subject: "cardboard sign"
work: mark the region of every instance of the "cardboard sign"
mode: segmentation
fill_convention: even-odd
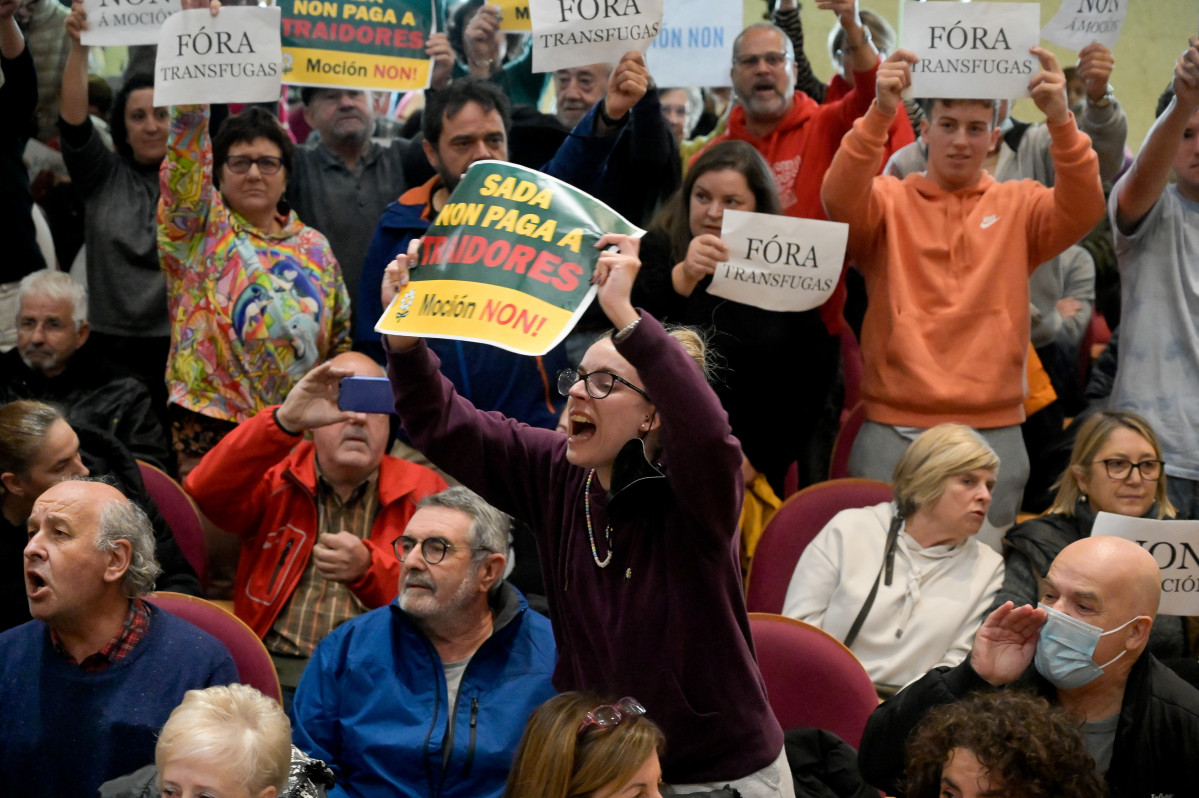
[[[532,30],[531,15],[529,5],[529,0],[491,0],[491,4],[498,6],[501,10],[500,30],[512,32],[528,32]]]
[[[87,16],[88,28],[82,32],[81,43],[86,46],[136,45],[158,44],[160,28],[168,17],[182,8],[179,0],[83,0],[83,6]]]
[[[657,86],[664,87],[687,87],[694,86],[723,87],[731,85],[731,63],[733,42],[743,27],[742,11],[739,5],[722,0],[666,0],[661,29],[646,54],[647,66]]]
[[[1039,5],[1034,3],[968,3],[904,3],[901,43],[903,47],[913,51],[920,60],[912,66],[912,96],[924,98],[967,99],[1010,99],[1028,96],[1028,81],[1040,68],[1039,60],[1028,51],[1039,42]]]
[[[424,55],[426,41],[437,19],[433,0],[279,0],[282,16],[282,42],[284,54],[284,83],[365,90],[403,91],[427,88],[431,73],[430,60]]]
[[[641,235],[641,231],[606,205],[563,182],[535,170],[500,161],[480,161],[472,164],[422,239],[417,265],[411,270],[411,282],[391,303],[375,326],[377,332],[487,342],[516,353],[543,355],[565,338],[590,303],[597,289],[589,283],[600,253],[594,245],[605,232]]]
[[[1126,17],[1130,0],[1062,0],[1062,4],[1052,20],[1043,29],[1041,34],[1044,39],[1067,48],[1080,50],[1095,41],[1112,49],[1118,40],[1122,26]]]
[[[266,102],[278,100],[281,90],[282,55],[280,46],[279,11],[278,7],[226,6],[214,18],[207,8],[182,11],[168,18],[161,28],[155,64],[154,104],[161,106],[200,103],[244,102]]]
[[[771,311],[805,311],[822,305],[834,290],[842,270],[848,235],[848,224],[727,210],[723,214],[721,238],[729,247],[730,261],[717,266],[707,293]]]
[[[1130,517],[1101,512],[1097,514],[1091,537],[1103,535],[1115,536],[1133,541],[1152,554],[1162,572],[1162,595],[1159,612],[1164,615],[1199,616],[1199,521],[1160,520]]]
[[[633,50],[645,52],[661,28],[664,0],[529,0],[532,21],[533,72],[550,72],[560,69],[599,63],[617,64],[624,53]]]

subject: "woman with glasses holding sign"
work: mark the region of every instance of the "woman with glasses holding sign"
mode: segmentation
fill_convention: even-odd
[[[171,106],[166,157],[161,168],[157,234],[160,259],[167,282],[171,323],[171,346],[167,372],[172,431],[181,477],[234,426],[268,406],[280,402],[307,371],[325,359],[350,348],[350,307],[340,268],[324,235],[300,221],[283,200],[294,148],[286,132],[270,113],[254,106],[226,120],[214,139],[210,139],[208,105]],[[205,7],[203,0],[183,0],[184,9]]]
[[[568,434],[525,426],[499,415],[476,410],[439,372],[437,359],[419,337],[388,336],[389,368],[398,413],[414,444],[439,466],[499,508],[527,523],[536,534],[559,657],[553,684],[559,690],[584,689],[606,695],[634,695],[672,741],[660,764],[667,783],[715,788],[731,782],[745,798],[794,795],[778,728],[754,660],[734,540],[742,494],[740,450],[717,398],[705,379],[704,346],[693,330],[666,331],[650,314],[635,310],[629,295],[640,266],[638,240],[607,234],[596,246],[619,248],[601,255],[596,268],[597,299],[615,330],[589,347],[579,367],[559,373],[558,388],[567,398]],[[405,285],[419,242],[388,266],[381,291],[385,307]]]
[[[1175,517],[1175,509],[1167,497],[1161,449],[1156,434],[1145,419],[1129,410],[1102,411],[1081,424],[1069,464],[1059,480],[1056,498],[1048,513],[1012,527],[1006,534],[1005,579],[991,609],[1011,600],[1015,606],[1036,605],[1040,599],[1039,582],[1058,553],[1069,544],[1090,536],[1097,512],[1106,512],[1124,516],[1163,519]],[[1159,615],[1152,628],[1149,649],[1159,660],[1185,656],[1189,649],[1184,621],[1182,617]]]

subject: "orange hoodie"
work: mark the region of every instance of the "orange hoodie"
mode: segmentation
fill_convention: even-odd
[[[830,219],[850,224],[849,253],[864,276],[869,300],[862,330],[861,346],[865,367],[862,390],[867,419],[880,423],[925,428],[952,421],[983,429],[1015,425],[1024,421],[1024,365],[1029,342],[1029,274],[1039,265],[1078,241],[1105,213],[1096,154],[1073,121],[1050,127],[1051,153],[1058,178],[1053,190],[1031,180],[996,182],[985,170],[974,186],[950,192],[918,173],[901,180],[877,174],[890,120],[874,106],[847,134],[822,184],[822,199]]]

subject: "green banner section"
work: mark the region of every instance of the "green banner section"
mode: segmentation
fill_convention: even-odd
[[[537,171],[497,160],[473,163],[424,236],[408,289],[393,301],[376,326],[380,332],[485,341],[513,351],[535,355],[544,354],[567,335],[594,297],[595,289],[589,282],[600,253],[594,246],[605,232],[638,235],[643,232],[603,203],[565,183]]]

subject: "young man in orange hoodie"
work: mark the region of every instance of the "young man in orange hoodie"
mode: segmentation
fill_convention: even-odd
[[[1103,216],[1104,202],[1096,157],[1086,136],[1078,131],[1067,101],[1064,75],[1052,53],[1034,46],[1042,68],[1028,83],[1033,100],[1046,116],[1057,179],[1054,189],[1029,181],[996,182],[981,166],[997,135],[994,100],[935,100],[921,131],[928,148],[928,170],[899,179],[877,175],[889,125],[911,80],[910,66],[918,60],[912,52],[900,49],[879,67],[874,105],[846,137],[824,179],[821,196],[830,219],[850,224],[849,254],[865,277],[869,302],[862,330],[862,349],[865,365],[862,388],[867,420],[851,451],[850,473],[887,480],[910,440],[922,430],[943,422],[959,422],[978,429],[1000,456],[1001,466],[989,517],[990,526],[1001,530],[1014,522],[1029,464],[1018,425],[1024,420],[1024,363],[1029,344],[1029,274],[1039,265],[1079,240]],[[992,531],[986,541],[997,546],[999,537]]]

